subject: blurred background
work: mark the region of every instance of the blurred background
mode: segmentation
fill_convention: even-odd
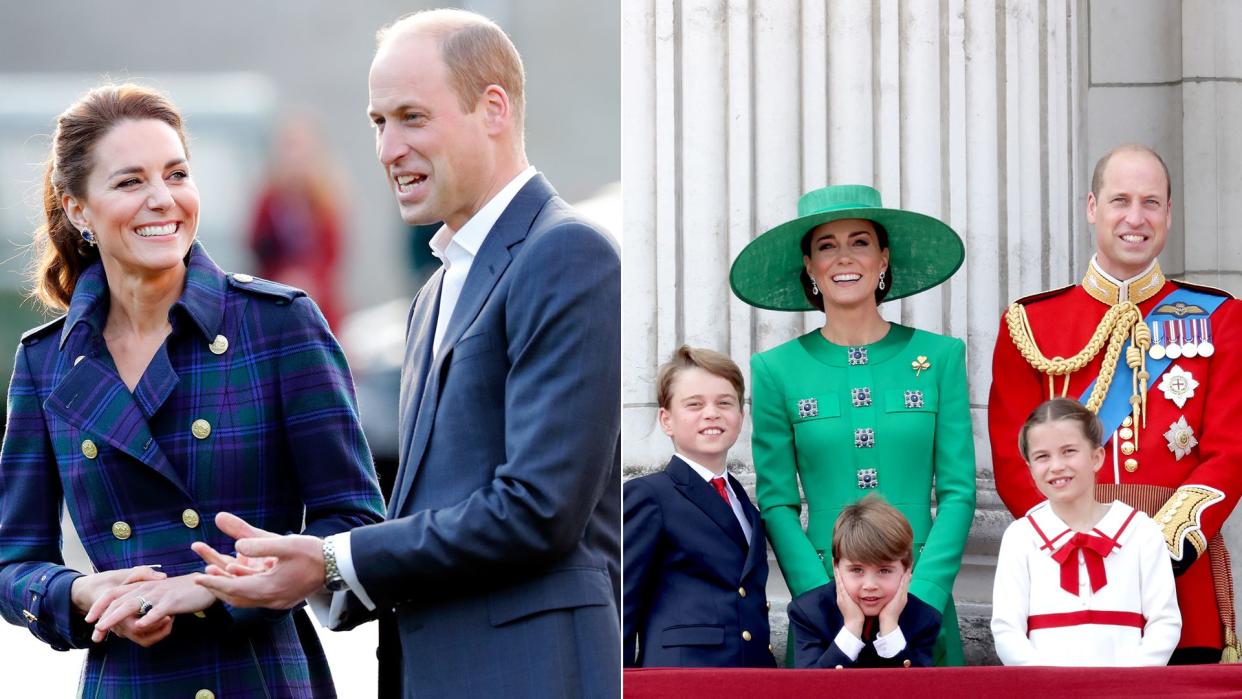
[[[163,3],[118,0],[108,3],[22,3],[7,6],[0,27],[0,338],[0,378],[6,390],[20,333],[51,318],[26,297],[30,233],[39,222],[42,173],[56,116],[82,93],[100,82],[134,80],[166,90],[187,118],[194,175],[203,201],[199,237],[222,268],[280,279],[307,289],[319,301],[346,350],[355,374],[364,424],[382,474],[395,468],[396,389],[408,300],[437,264],[426,245],[434,228],[411,229],[402,222],[374,152],[373,133],[366,115],[368,71],[377,29],[405,13],[429,7],[458,6],[490,16],[508,32],[522,55],[527,73],[527,150],[531,163],[547,175],[562,196],[619,236],[620,11],[609,3],[584,3],[571,0],[476,0],[469,2],[397,2],[377,0],[345,6],[326,0],[282,0],[245,4]],[[19,627],[0,624],[0,668],[5,696],[68,696],[75,690],[83,651],[56,654]],[[341,697],[375,696],[373,627],[324,636]],[[65,529],[68,564],[90,570],[70,526]]]

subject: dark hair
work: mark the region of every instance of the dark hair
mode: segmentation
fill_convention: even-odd
[[[1103,428],[1097,416],[1076,400],[1065,398],[1053,398],[1042,403],[1033,410],[1021,428],[1018,436],[1019,448],[1023,458],[1029,461],[1029,451],[1028,434],[1030,429],[1036,426],[1063,420],[1070,420],[1078,423],[1083,434],[1093,446],[1101,446],[1103,439]]]
[[[668,409],[672,398],[672,386],[677,375],[686,369],[698,368],[725,379],[730,382],[736,391],[740,406],[744,398],[744,377],[738,365],[729,357],[713,350],[698,348],[682,345],[675,350],[672,357],[659,368],[656,381],[658,406]]]
[[[878,495],[871,494],[844,508],[835,522],[832,539],[832,558],[834,566],[843,557],[855,562],[873,565],[878,565],[900,560],[907,569],[912,563],[913,534],[911,525],[904,515]]]
[[[1171,176],[1167,165],[1161,156],[1151,148],[1140,144],[1131,143],[1120,145],[1108,151],[1098,160],[1094,169],[1091,184],[1091,193],[1098,198],[1102,186],[1105,169],[1113,156],[1121,152],[1135,152],[1147,154],[1155,158],[1162,168],[1166,179],[1166,198],[1171,199]]]
[[[820,311],[824,311],[822,295],[812,293],[811,278],[803,267],[799,272],[799,279],[805,296],[810,303]],[[894,279],[893,267],[890,259],[890,263],[880,277],[885,283],[885,288],[876,287],[875,296],[877,306],[884,299],[892,288]],[[887,231],[882,225],[869,219],[861,219],[866,220],[874,226],[879,247],[882,251],[889,248]],[[816,228],[812,228],[802,238],[800,244],[801,250],[804,256],[810,256],[811,235]]]
[[[87,244],[69,219],[61,204],[63,195],[68,194],[78,199],[85,198],[87,180],[94,165],[93,150],[97,142],[121,121],[155,119],[163,122],[176,131],[187,154],[186,137],[180,113],[167,97],[154,89],[133,84],[100,86],[90,91],[59,115],[44,176],[43,201],[45,220],[33,233],[35,256],[31,272],[34,285],[32,294],[50,309],[61,310],[67,308],[81,272],[99,257],[98,249]]]

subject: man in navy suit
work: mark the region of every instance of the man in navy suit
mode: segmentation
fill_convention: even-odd
[[[394,610],[401,642],[403,696],[620,697],[619,618],[619,258],[613,241],[569,208],[525,158],[523,143],[523,72],[517,52],[500,28],[476,13],[441,9],[407,16],[381,31],[370,74],[370,115],[376,131],[376,149],[407,224],[445,223],[430,243],[443,264],[418,294],[410,313],[400,407],[402,458],[386,522],[327,538],[267,536],[228,514],[217,517],[222,530],[240,538],[235,548],[246,557],[269,557],[270,568],[245,567],[205,550],[210,568],[202,583],[241,606],[288,607],[323,588],[348,590],[332,599],[340,628],[349,628],[383,610]]]
[[[672,438],[675,454],[664,471],[627,482],[624,489],[625,574],[623,658],[626,666],[729,667],[773,667],[765,589],[768,569],[764,531],[760,516],[740,484],[725,472],[727,452],[739,436],[745,380],[734,361],[715,351],[681,346],[656,375],[660,426]]]

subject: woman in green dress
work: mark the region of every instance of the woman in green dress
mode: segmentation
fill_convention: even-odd
[[[949,278],[963,262],[964,246],[954,231],[939,220],[912,212],[882,208],[879,193],[867,186],[843,185],[811,191],[799,200],[797,218],[763,233],[743,250],[733,264],[730,280],[735,294],[750,305],[771,310],[825,312],[824,326],[752,357],[753,445],[758,504],[780,568],[793,597],[827,583],[832,575],[831,543],[834,523],[842,508],[870,493],[878,493],[908,517],[914,532],[915,566],[908,591],[942,612],[942,628],[935,655],[937,665],[961,665],[963,660],[952,591],[975,508],[975,468],[963,341],[888,322],[879,314],[878,303],[931,289]],[[807,503],[808,525],[802,528],[799,481]],[[931,494],[934,487],[937,507],[933,518]]]

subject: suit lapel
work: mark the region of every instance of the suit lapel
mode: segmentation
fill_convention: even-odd
[[[416,398],[417,412],[411,419],[413,427],[409,445],[401,461],[402,480],[394,500],[393,516],[399,516],[419,470],[432,431],[446,365],[456,344],[476,318],[513,258],[512,248],[524,240],[537,214],[554,192],[542,176],[536,174],[517,194],[485,238],[473,262],[440,343],[439,352],[432,357],[423,386],[423,395]],[[425,340],[430,344],[432,335],[428,333]],[[429,332],[435,332],[433,322]]]
[[[751,502],[740,482],[729,475],[729,481],[736,497],[738,497],[744,514],[747,518],[751,528],[751,535],[748,553],[743,571],[743,578],[749,575],[755,566],[766,559],[766,548],[765,533],[760,514]]]
[[[442,287],[444,271],[442,266],[429,280],[413,306],[406,337],[405,358],[403,366],[398,410],[400,454],[398,474],[395,479],[393,495],[390,499],[388,517],[392,519],[404,499],[404,494],[408,489],[405,484],[410,445],[414,434],[416,418],[420,412],[419,406],[423,397],[432,356],[433,341]]]
[[[744,533],[731,508],[723,500],[713,487],[691,469],[689,465],[677,457],[673,457],[666,470],[672,477],[679,492],[703,512],[741,548],[746,551],[748,545]]]
[[[74,365],[52,391],[44,406],[47,410],[81,432],[82,438],[99,439],[131,457],[155,470],[189,496],[188,490],[152,436],[148,421],[136,399],[120,379],[110,361],[105,362],[97,357],[89,357]]]

